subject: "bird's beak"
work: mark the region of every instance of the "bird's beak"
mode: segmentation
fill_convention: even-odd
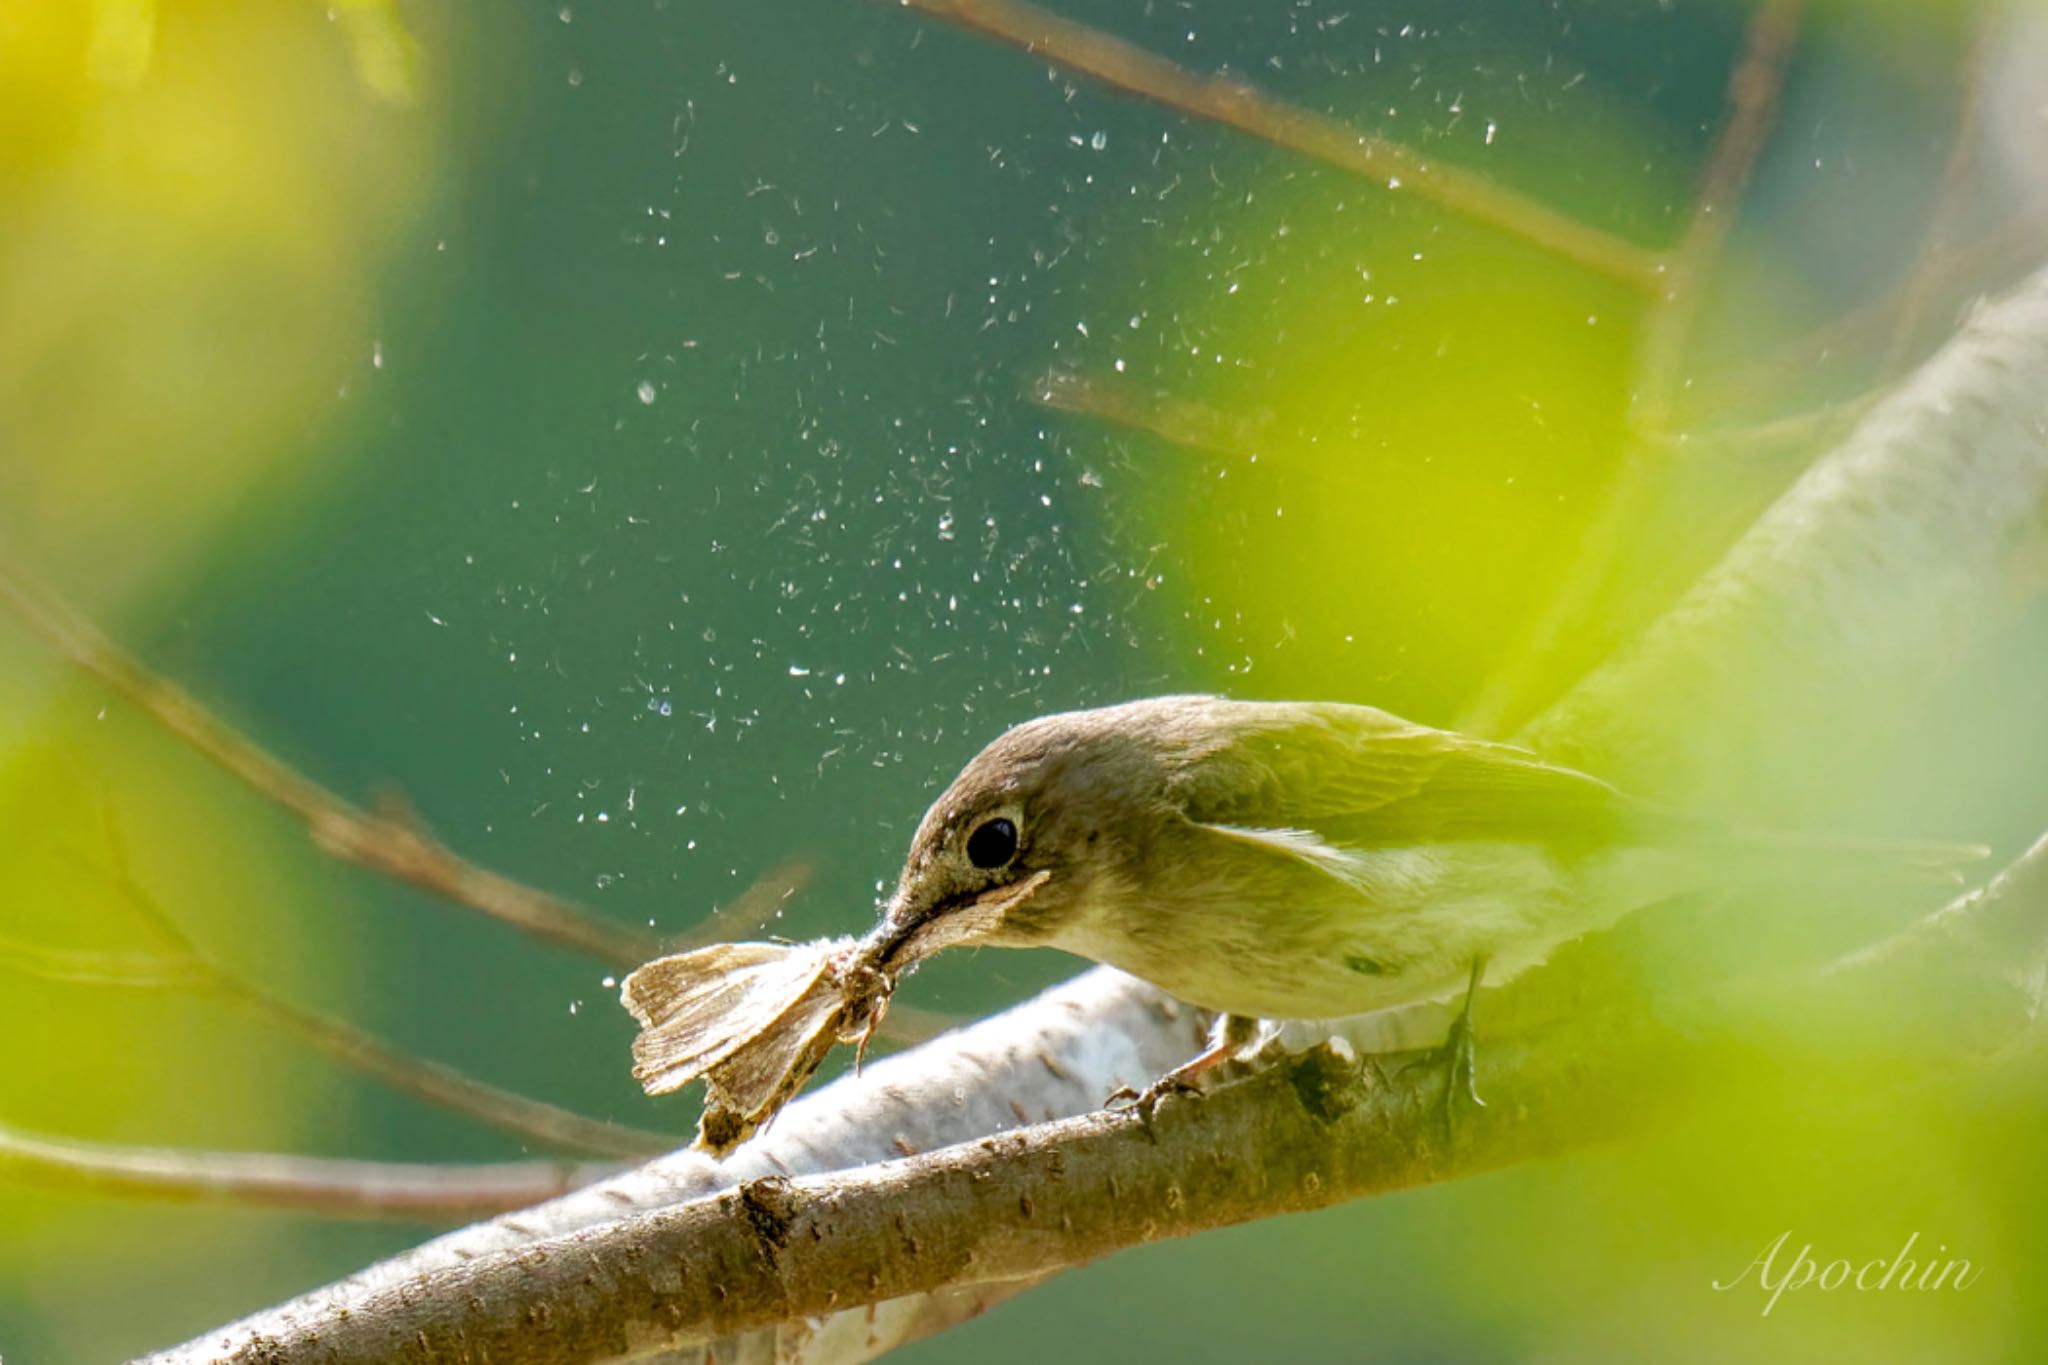
[[[862,946],[861,959],[893,977],[943,949],[975,941],[995,932],[1008,912],[1024,902],[1047,881],[1051,873],[1041,870],[1013,883],[988,889],[969,899],[920,910],[896,900]]]

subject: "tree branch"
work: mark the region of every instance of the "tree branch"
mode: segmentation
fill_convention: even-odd
[[[1682,1009],[1578,1011],[1565,1025],[1487,1045],[1489,1107],[1461,1123],[1455,1148],[1434,1138],[1444,1070],[1418,1067],[1391,1080],[1340,1038],[1195,1100],[1167,1100],[1153,1113],[1102,1111],[858,1170],[792,1179],[768,1176],[684,1205],[533,1243],[519,1254],[452,1265],[428,1283],[368,1298],[359,1312],[304,1336],[253,1343],[222,1361],[318,1360],[339,1365],[464,1354],[488,1360],[605,1360],[678,1347],[943,1287],[1032,1277],[1134,1245],[1436,1182],[1616,1139],[1753,1061],[1753,1032],[1743,1027],[1758,998],[1739,995]],[[2039,993],[2012,989],[2004,956],[1956,932],[1908,932],[1889,951],[1859,955],[1799,1002],[1805,1036],[1830,1036],[1814,1015],[1848,1011],[1859,1019],[1924,982],[1934,955],[1961,999],[1994,1002],[2005,1035],[2031,1024]],[[1934,916],[1953,930],[1984,914],[2023,928],[2027,960],[2038,964],[2048,941],[2048,838],[1993,887]],[[1939,1036],[1914,1019],[1917,1056],[1982,1044],[1988,1011],[1979,1005]],[[430,1290],[443,1310],[429,1319],[389,1310]],[[1826,1058],[1801,1058],[1804,1076]],[[532,1303],[550,1306],[536,1323]]]

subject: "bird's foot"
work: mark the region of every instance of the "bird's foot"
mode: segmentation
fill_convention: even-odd
[[[1475,959],[1462,1008],[1449,1025],[1444,1042],[1437,1048],[1402,1069],[1402,1075],[1417,1066],[1442,1067],[1445,1073],[1440,1105],[1446,1147],[1455,1145],[1458,1098],[1461,1090],[1474,1107],[1485,1108],[1486,1102],[1479,1093],[1476,1077],[1476,1044],[1472,1020],[1473,1000],[1484,972],[1485,958]]]
[[[1199,1081],[1192,1076],[1182,1075],[1182,1069],[1177,1069],[1161,1077],[1143,1090],[1123,1085],[1107,1097],[1106,1107],[1112,1110],[1129,1110],[1149,1119],[1160,1103],[1168,1097],[1198,1094],[1202,1088]]]
[[[1169,1096],[1198,1094],[1202,1090],[1201,1077],[1222,1063],[1235,1059],[1246,1049],[1260,1039],[1264,1030],[1260,1021],[1233,1015],[1219,1015],[1212,1027],[1209,1044],[1201,1053],[1167,1073],[1142,1091],[1122,1085],[1106,1099],[1106,1108],[1128,1109],[1141,1114],[1148,1122],[1160,1102]]]

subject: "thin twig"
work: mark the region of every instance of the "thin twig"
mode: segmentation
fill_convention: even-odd
[[[1835,403],[1824,404],[1811,410],[1752,424],[1665,433],[1653,436],[1652,441],[1671,455],[1688,461],[1723,463],[1740,460],[1769,459],[1787,451],[1831,444],[1837,441],[1881,399],[1881,392],[1872,391]]]
[[[1919,263],[1907,279],[1892,326],[1891,340],[1880,370],[1881,377],[1895,376],[1906,366],[1914,340],[1925,321],[1934,296],[1926,263],[1947,253],[1950,239],[1965,203],[1967,187],[1976,163],[1982,79],[1994,26],[1984,23],[1965,49],[1958,80],[1960,93],[1956,124],[1927,225]]]
[[[1395,189],[1407,189],[1447,209],[1526,240],[1555,255],[1649,293],[1659,287],[1663,257],[1509,191],[1482,176],[1435,162],[1403,144],[1362,132],[1340,120],[1290,104],[1232,76],[1201,76],[1139,46],[1020,0],[900,0],[904,5],[1024,49],[1063,67],[1189,115],[1211,120]]]
[[[1035,381],[1029,394],[1034,401],[1050,409],[1081,415],[1161,437],[1174,444],[1205,453],[1250,460],[1259,458],[1262,435],[1271,425],[1270,413],[1261,419],[1238,417],[1201,403],[1146,388],[1126,379],[1104,376],[1090,377],[1067,371],[1050,371]]]
[[[808,860],[794,857],[763,874],[738,895],[716,909],[700,923],[663,941],[662,951],[678,952],[719,942],[741,940],[757,934],[776,918],[785,905],[809,886],[816,876],[816,866]]]
[[[0,602],[49,645],[163,725],[197,752],[304,822],[314,843],[326,853],[433,893],[448,901],[482,912],[535,936],[622,966],[635,966],[655,955],[658,941],[643,932],[604,920],[566,901],[517,882],[461,858],[436,839],[406,821],[371,814],[295,770],[217,716],[184,690],[148,670],[52,593],[34,586],[9,566],[0,563]]]
[[[2048,260],[2048,195],[2032,201],[2005,222],[1965,246],[1925,256],[1905,280],[1858,307],[1798,337],[1754,363],[1713,376],[1698,404],[1703,410],[1730,411],[1746,405],[1800,377],[1810,376],[1819,363],[1865,346],[1885,332],[1913,295],[1930,301],[1968,290],[1986,290],[2006,286],[2012,277]]]
[[[1743,53],[1729,81],[1729,118],[1703,175],[1688,230],[1670,258],[1658,295],[1644,313],[1637,344],[1634,385],[1626,421],[1627,441],[1606,495],[1587,522],[1578,554],[1508,663],[1484,684],[1458,721],[1458,727],[1479,734],[1503,733],[1534,708],[1533,691],[1584,623],[1614,569],[1629,534],[1656,493],[1665,465],[1658,457],[1657,435],[1670,430],[1685,354],[1706,296],[1706,280],[1719,262],[1741,198],[1772,127],[1799,30],[1804,0],[1766,0],[1750,20]]]
[[[0,969],[61,984],[128,989],[165,989],[210,990],[214,979],[210,966],[186,957],[147,953],[120,953],[60,948],[9,938],[0,938]]]
[[[561,1195],[614,1173],[616,1166],[535,1161],[468,1165],[443,1165],[328,1159],[250,1152],[205,1152],[94,1143],[27,1132],[0,1124],[0,1181],[129,1198],[181,1203],[199,1202],[290,1209],[332,1216],[437,1221],[483,1217],[520,1208]]]
[[[162,954],[113,954],[57,949],[0,940],[0,964],[45,978],[99,986],[183,990],[220,999],[252,1012],[307,1047],[413,1097],[555,1149],[609,1157],[642,1158],[675,1148],[680,1138],[592,1119],[561,1107],[492,1085],[447,1065],[407,1053],[350,1024],[306,1008],[226,966],[199,947],[131,871],[118,828],[109,812],[106,824],[110,869],[105,872],[119,895],[170,948]]]
[[[1750,19],[1743,53],[1728,83],[1729,117],[1700,182],[1693,213],[1685,235],[1670,256],[1659,297],[1646,312],[1639,337],[1631,421],[1637,436],[1670,429],[1672,404],[1681,382],[1684,356],[1708,293],[1706,280],[1720,262],[1744,192],[1774,124],[1790,62],[1797,43],[1804,0],[1765,0]]]

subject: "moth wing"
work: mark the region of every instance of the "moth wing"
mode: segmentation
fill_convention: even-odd
[[[706,1107],[699,1126],[698,1145],[722,1157],[773,1118],[809,1079],[838,1041],[843,1002],[835,992],[822,988],[794,1002],[781,1016],[706,1069],[707,1088]]]
[[[648,1094],[668,1093],[692,1081],[772,1026],[821,982],[831,956],[848,941],[827,940],[805,945],[749,944],[716,945],[652,962],[631,974],[622,985],[622,1002],[644,1026],[633,1045],[634,1074]]]

